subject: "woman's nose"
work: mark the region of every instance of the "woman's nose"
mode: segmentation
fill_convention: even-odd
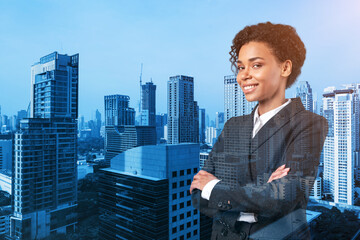
[[[242,80],[244,81],[251,78],[251,76],[249,71],[246,67],[246,69],[241,70],[243,71],[238,72],[238,77],[237,75],[238,80]]]
[[[250,72],[249,72],[248,68],[243,69],[240,73],[239,71],[240,79],[242,80],[246,80],[251,78]]]

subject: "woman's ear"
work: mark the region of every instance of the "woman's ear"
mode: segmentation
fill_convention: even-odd
[[[287,77],[291,74],[292,70],[292,62],[291,60],[288,60],[284,61],[281,65],[281,76],[286,77]]]

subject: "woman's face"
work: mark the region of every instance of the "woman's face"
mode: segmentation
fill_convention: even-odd
[[[237,81],[245,95],[247,101],[259,101],[259,104],[278,102],[282,102],[285,97],[285,91],[287,78],[282,75],[282,64],[278,62],[277,58],[272,54],[271,50],[265,42],[249,42],[241,47],[239,52],[237,65],[238,69]]]

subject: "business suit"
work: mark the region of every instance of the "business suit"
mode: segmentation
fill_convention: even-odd
[[[201,199],[201,191],[197,190],[193,191],[192,198],[193,205],[206,215],[214,218],[212,232],[212,239],[281,239],[285,238],[292,239],[309,239],[310,236],[306,221],[305,211],[309,197],[303,189],[310,186],[306,186],[306,182],[311,184],[316,177],[320,155],[328,129],[328,125],[326,119],[318,115],[305,110],[299,98],[292,98],[292,101],[267,122],[252,139],[253,121],[255,107],[251,114],[232,118],[227,121],[202,170],[209,172],[221,180],[213,189],[209,200]],[[284,164],[290,168],[290,172],[283,178],[267,183],[271,173]],[[236,221],[240,212],[251,212],[256,214],[259,222],[251,224]],[[287,229],[295,229],[300,225],[303,229],[301,236]],[[275,224],[281,222],[281,227]]]

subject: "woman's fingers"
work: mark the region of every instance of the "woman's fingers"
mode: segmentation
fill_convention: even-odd
[[[287,175],[290,169],[291,168],[285,168],[284,169],[285,165],[280,166],[275,172],[273,172],[269,179],[267,183],[268,183],[276,179],[282,178],[283,177]]]

